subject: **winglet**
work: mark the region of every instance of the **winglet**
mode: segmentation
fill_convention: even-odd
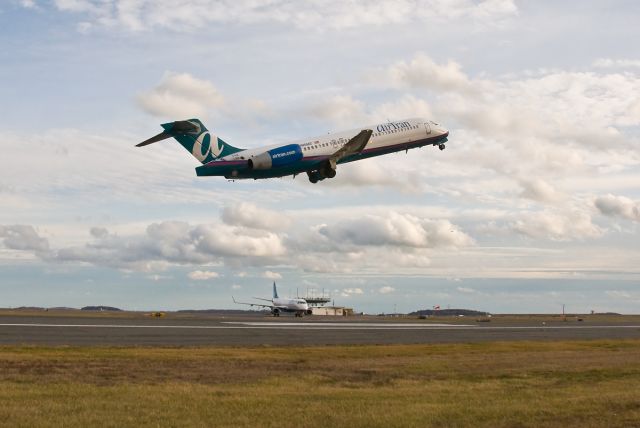
[[[274,299],[278,298],[278,295],[276,286],[276,282],[274,280],[273,287],[273,297]]]

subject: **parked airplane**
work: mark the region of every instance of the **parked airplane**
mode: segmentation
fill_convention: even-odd
[[[308,303],[302,298],[289,299],[285,298],[279,298],[275,281],[273,284],[273,298],[269,299],[254,297],[256,299],[269,302],[272,304],[264,304],[252,302],[242,302],[236,301],[232,295],[233,303],[246,305],[270,308],[273,316],[279,317],[281,312],[293,312],[296,317],[301,317],[304,315],[311,315],[312,311],[309,307]]]
[[[209,131],[199,119],[192,119],[162,124],[163,132],[137,145],[143,146],[173,137],[198,160],[203,164],[195,169],[198,176],[223,176],[228,179],[260,179],[295,175],[305,172],[312,183],[336,176],[336,165],[366,158],[429,145],[437,146],[443,151],[449,132],[436,123],[422,118],[412,118],[395,122],[390,122],[296,141],[282,144],[252,149],[240,149],[230,145]]]

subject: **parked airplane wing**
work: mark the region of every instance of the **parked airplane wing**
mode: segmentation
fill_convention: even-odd
[[[372,135],[373,131],[371,130],[363,130],[352,138],[342,147],[333,154],[331,155],[330,160],[334,165],[341,159],[348,156],[358,153],[363,150],[370,139]]]
[[[252,302],[244,302],[236,301],[234,297],[232,295],[233,302],[237,304],[242,304],[252,306],[256,306],[270,308],[274,308],[274,306],[273,304],[269,305],[270,304],[263,304]]]

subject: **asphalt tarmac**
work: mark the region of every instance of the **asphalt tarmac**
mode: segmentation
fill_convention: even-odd
[[[0,317],[0,344],[25,345],[92,345],[115,346],[243,346],[287,346],[371,344],[464,343],[495,341],[627,339],[640,339],[640,318],[634,316],[609,319],[587,318],[582,320],[538,317],[506,318],[495,317],[489,321],[480,322],[474,319],[431,319],[423,320],[402,318],[398,319],[375,317],[306,317],[301,320],[293,317],[243,316],[179,316],[170,314],[165,317],[155,318],[139,313],[127,313],[86,315],[48,314],[44,315],[10,314],[4,312]]]

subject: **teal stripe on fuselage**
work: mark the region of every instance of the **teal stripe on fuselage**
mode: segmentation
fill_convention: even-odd
[[[246,167],[241,167],[229,165],[221,166],[206,166],[202,166],[195,169],[198,176],[224,176],[230,179],[239,178],[237,179],[252,178],[260,179],[263,178],[272,178],[302,173],[313,168],[318,166],[325,159],[319,160],[304,159],[293,164],[277,168],[273,168],[266,170],[251,170]],[[233,175],[233,170],[237,171],[237,175]]]

